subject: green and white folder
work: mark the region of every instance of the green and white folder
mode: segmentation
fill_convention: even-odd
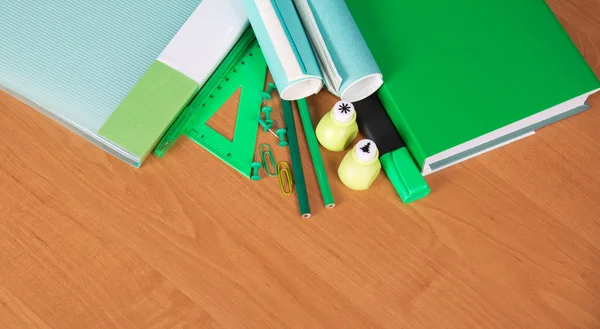
[[[587,109],[586,99],[600,88],[599,81],[544,0],[433,0],[429,1],[391,0],[366,1],[362,0],[345,0],[360,30],[386,79],[378,95],[425,175],[500,146],[524,136],[543,126]]]
[[[0,88],[31,105],[114,155],[135,166],[140,165],[179,113],[214,71],[247,27],[248,22],[240,0],[114,1],[50,0],[30,0],[12,1],[0,2]]]

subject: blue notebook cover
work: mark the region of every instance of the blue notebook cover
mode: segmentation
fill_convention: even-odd
[[[106,149],[119,147],[97,135],[98,131],[148,68],[156,59],[186,20],[199,5],[202,0],[152,1],[21,0],[17,1],[4,1],[0,3],[0,82],[0,88],[27,102]]]

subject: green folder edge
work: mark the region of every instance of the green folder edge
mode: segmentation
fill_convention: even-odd
[[[138,161],[132,164],[136,167],[140,167],[142,163],[152,151],[156,145],[180,113],[199,90],[199,86],[195,81],[176,70],[157,60],[152,64],[99,131],[99,135],[118,145],[136,157]]]
[[[480,145],[436,162],[428,164],[432,171],[460,161],[480,152],[492,149],[497,146],[519,137],[524,136],[536,130],[583,112],[590,108],[589,104],[585,104],[563,113],[523,128]],[[418,167],[422,170],[424,169],[424,162],[420,162],[416,159],[426,159],[427,157],[418,143],[416,138],[407,127],[403,116],[393,98],[385,85],[379,90],[378,95],[387,112],[396,128],[405,141]]]
[[[66,119],[46,109],[35,102],[8,88],[6,86],[0,85],[0,89],[16,99],[34,109],[72,131],[81,136],[106,152],[115,156],[125,162],[133,166],[139,167],[139,161],[135,159],[135,156],[121,147],[113,143],[108,144],[106,139],[105,141],[102,136],[96,135]]]
[[[458,162],[480,152],[491,149],[498,145],[505,143],[509,141],[528,134],[542,128],[587,110],[590,108],[590,104],[586,103],[584,105],[580,106],[556,116],[547,119],[521,129],[509,134],[502,136],[499,138],[480,145],[471,149],[465,151],[433,163],[429,165],[433,171],[453,163]]]

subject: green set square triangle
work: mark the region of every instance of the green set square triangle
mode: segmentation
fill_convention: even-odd
[[[260,114],[264,85],[266,77],[267,65],[253,32],[250,28],[241,38],[236,45],[186,109],[182,113],[161,141],[155,151],[155,156],[162,157],[181,135],[185,135],[200,145],[245,176],[249,178],[252,172],[252,167],[258,130],[256,119]],[[237,117],[235,122],[234,137],[230,140],[206,124],[209,119],[241,88]]]

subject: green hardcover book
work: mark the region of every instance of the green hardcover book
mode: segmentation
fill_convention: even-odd
[[[599,81],[544,0],[448,0],[414,1],[382,0],[375,1],[345,0],[383,73],[385,82],[379,93],[382,102],[424,174],[431,173],[528,135],[536,129],[587,109],[586,99],[600,88]]]

